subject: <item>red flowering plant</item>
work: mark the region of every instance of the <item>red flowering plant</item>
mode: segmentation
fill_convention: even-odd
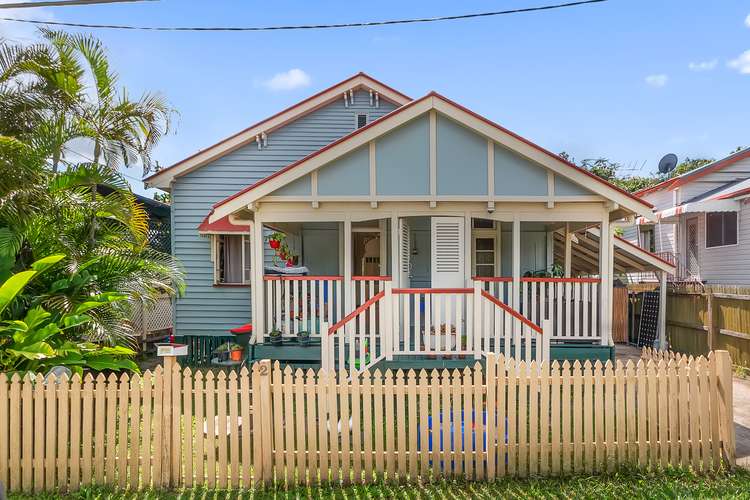
[[[270,248],[275,251],[274,259],[275,263],[281,262],[287,267],[293,267],[298,261],[298,256],[293,254],[290,250],[288,245],[286,242],[286,234],[279,232],[275,232],[270,235],[267,238]]]

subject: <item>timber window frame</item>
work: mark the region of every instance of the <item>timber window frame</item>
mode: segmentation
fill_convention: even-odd
[[[252,279],[250,235],[228,233],[224,234],[211,234],[211,255],[213,264],[214,286],[231,286],[250,285]]]
[[[731,211],[726,212],[705,212],[705,232],[704,236],[706,249],[729,247],[738,245],[739,235],[739,216],[737,212]],[[715,235],[711,235],[712,229],[719,232]],[[718,227],[714,226],[716,224],[720,225]]]
[[[472,218],[471,245],[471,254],[472,276],[487,277],[495,277],[500,276],[500,251],[501,239],[498,231],[499,223],[492,220]],[[480,255],[492,255],[491,262],[480,262]],[[478,244],[481,240],[491,240],[491,248],[483,248],[483,244]],[[485,269],[485,273],[479,270]],[[488,275],[486,271],[490,271]]]

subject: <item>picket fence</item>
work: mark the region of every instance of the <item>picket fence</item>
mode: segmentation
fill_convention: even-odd
[[[263,484],[338,483],[428,479],[446,476],[485,481],[501,476],[553,475],[611,470],[624,463],[653,468],[677,463],[703,472],[734,463],[731,363],[727,352],[718,350],[705,358],[619,363],[524,363],[489,354],[484,365],[461,371],[340,373],[291,370],[260,361],[249,371],[214,374],[182,370],[172,361],[150,374],[62,379],[0,375],[0,480],[12,491],[73,490],[92,483],[128,488],[194,486],[246,488]]]

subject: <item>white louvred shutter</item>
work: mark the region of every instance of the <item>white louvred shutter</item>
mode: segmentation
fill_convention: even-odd
[[[459,217],[431,217],[431,235],[432,241],[431,264],[432,288],[459,288],[464,286],[464,262],[465,256],[464,233],[464,219]]]
[[[399,248],[399,267],[400,279],[399,286],[405,288],[410,286],[411,268],[411,252],[410,231],[410,227],[407,220],[402,218],[403,219],[399,219],[399,239],[400,243]]]

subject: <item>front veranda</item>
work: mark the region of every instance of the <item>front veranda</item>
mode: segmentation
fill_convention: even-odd
[[[300,362],[318,360],[324,365],[358,369],[395,366],[459,366],[492,352],[529,360],[586,358],[611,359],[612,278],[615,274],[654,269],[649,263],[615,248],[608,213],[599,205],[569,207],[558,203],[553,211],[540,204],[499,205],[488,211],[486,204],[444,203],[432,209],[416,203],[342,204],[313,208],[308,204],[266,203],[252,211],[252,288],[264,292],[252,294],[255,357]],[[277,275],[267,245],[267,235],[270,230],[282,232],[307,275]],[[281,331],[282,345],[271,345],[271,332]],[[310,334],[312,346],[302,347],[297,339]],[[263,265],[258,265],[257,255],[264,255]]]

